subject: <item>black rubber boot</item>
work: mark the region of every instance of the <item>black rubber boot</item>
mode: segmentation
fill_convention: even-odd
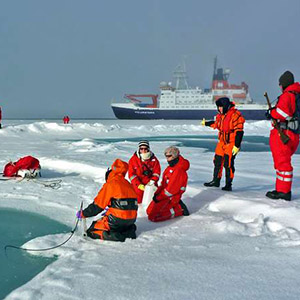
[[[226,183],[224,187],[222,187],[222,190],[227,191],[232,191],[232,179],[227,179],[226,177]]]
[[[187,206],[182,202],[184,201],[180,200],[179,203],[183,211],[183,216],[189,216],[189,212]]]
[[[205,185],[203,186],[210,187],[218,187],[220,186],[220,182],[221,178],[215,178],[211,181],[203,184]]]
[[[266,194],[267,197],[273,199],[282,199],[287,201],[291,201],[291,192],[286,193],[275,191],[277,190],[272,190],[274,191],[268,191]]]
[[[232,191],[232,185],[230,184],[226,184],[223,188],[222,186],[222,190],[227,191]]]

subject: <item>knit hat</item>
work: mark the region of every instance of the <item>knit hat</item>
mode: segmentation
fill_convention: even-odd
[[[227,113],[228,110],[231,102],[230,101],[228,97],[222,97],[220,98],[216,101],[217,108],[218,107],[223,107],[223,114]]]
[[[169,156],[170,154],[174,159],[178,157],[179,157],[180,152],[178,148],[174,146],[169,146],[171,147],[166,148],[164,152],[165,156]]]
[[[148,148],[149,150],[150,148],[149,141],[147,140],[141,140],[138,144],[138,148],[141,148],[139,147],[144,146]]]
[[[279,85],[281,85],[283,89],[287,88],[290,85],[294,83],[294,75],[289,71],[284,72],[280,77],[279,80]]]

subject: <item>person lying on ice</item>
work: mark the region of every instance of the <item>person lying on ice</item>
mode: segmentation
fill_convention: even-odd
[[[291,193],[293,174],[293,167],[291,163],[292,156],[296,151],[299,144],[299,121],[295,113],[297,114],[296,95],[300,93],[300,86],[299,82],[294,82],[294,75],[289,71],[287,71],[281,75],[279,79],[279,83],[282,93],[279,97],[275,107],[267,111],[266,118],[276,120],[278,125],[289,138],[289,140],[285,145],[280,138],[277,129],[273,128],[270,133],[270,139],[269,141],[274,163],[274,167],[276,171],[276,189],[272,191],[268,191],[266,194],[267,197],[273,199],[283,199],[287,201],[291,201]]]
[[[145,185],[149,184],[150,185],[155,184],[156,186],[160,176],[161,170],[160,164],[154,153],[150,151],[150,143],[146,140],[141,140],[138,145],[138,149],[133,155],[129,161],[129,166],[128,175],[132,185],[138,197],[138,203],[142,203],[143,196],[145,188]]]
[[[164,153],[166,158],[169,165],[163,173],[163,176],[161,184],[158,188],[151,202],[146,211],[150,221],[155,222],[164,221],[175,217],[182,216],[188,216],[189,212],[186,206],[181,199],[182,195],[186,189],[188,178],[187,171],[190,165],[189,161],[181,156],[178,147],[172,146],[166,149]]]
[[[88,207],[81,211],[78,211],[76,215],[79,219],[91,217],[95,216],[107,209],[104,215],[98,221],[94,221],[86,232],[88,236],[94,239],[98,239],[124,242],[126,238],[136,239],[136,227],[135,223],[137,216],[138,207],[136,194],[131,185],[125,178],[125,176],[128,170],[128,164],[120,159],[116,159],[111,168],[107,170],[105,177],[106,177],[106,182],[102,187],[95,199]]]
[[[204,126],[208,126],[219,130],[219,140],[215,149],[214,164],[213,180],[204,184],[204,186],[211,187],[219,187],[222,175],[223,165],[225,170],[226,185],[221,189],[227,191],[232,191],[232,183],[234,176],[235,169],[234,166],[234,160],[240,149],[244,132],[243,127],[245,120],[239,111],[235,108],[235,104],[226,97],[222,97],[217,100],[216,103],[218,109],[218,113],[215,121],[206,121],[204,118],[201,124]]]

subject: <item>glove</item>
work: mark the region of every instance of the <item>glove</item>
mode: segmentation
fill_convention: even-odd
[[[151,186],[156,182],[154,180],[150,180],[147,184],[147,185]]]
[[[240,148],[239,148],[235,146],[234,146],[232,150],[232,153],[234,156],[237,155],[238,151],[239,153]]]
[[[145,190],[145,186],[142,184],[141,183],[138,187],[138,189],[142,190],[143,192]]]
[[[85,218],[82,213],[82,211],[78,211],[76,214],[76,217],[80,220]]]
[[[204,117],[202,121],[201,120],[201,125],[203,126],[207,125],[205,124],[206,120]]]
[[[268,109],[265,113],[266,118],[267,120],[271,120],[272,119],[271,112],[275,107],[272,107]]]
[[[154,201],[152,202],[158,203],[159,202],[156,197],[156,195],[154,195],[152,200]]]
[[[271,120],[271,118],[270,109],[269,109],[265,112],[265,116],[267,120]]]

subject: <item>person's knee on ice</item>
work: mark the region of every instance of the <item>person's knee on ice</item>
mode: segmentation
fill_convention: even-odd
[[[165,151],[165,155],[168,165],[168,167],[164,170],[161,184],[158,189],[155,193],[154,197],[147,210],[148,220],[155,222],[164,221],[171,218],[184,215],[188,215],[188,210],[186,206],[182,206],[179,204],[182,196],[186,189],[188,178],[187,171],[189,168],[189,161],[181,156],[178,148],[174,146],[170,146]]]
[[[81,218],[86,218],[95,216],[101,213],[101,219],[95,222],[93,222],[87,231],[87,236],[96,239],[104,239],[116,241],[124,241],[128,238],[136,238],[135,233],[136,227],[135,223],[137,216],[138,203],[137,202],[137,196],[132,186],[125,178],[125,176],[128,170],[128,164],[125,162],[117,159],[107,171],[105,175],[106,183],[104,184],[92,203],[78,214]]]
[[[159,179],[161,171],[160,163],[152,151],[151,152],[149,141],[145,140],[141,140],[138,144],[138,148],[137,150],[130,159],[128,163],[129,165],[128,175],[131,183],[138,197],[138,203],[142,203],[144,192],[146,185],[151,185],[153,184],[157,186],[157,183]]]

